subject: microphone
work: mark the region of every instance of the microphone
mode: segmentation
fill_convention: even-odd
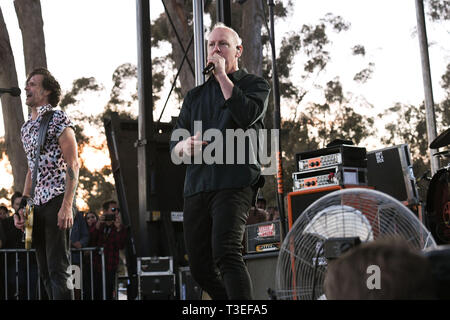
[[[13,87],[8,89],[4,88],[0,88],[0,95],[4,93],[8,93],[13,96],[20,96],[21,92],[20,88],[17,87]]]
[[[212,63],[210,63],[204,68],[203,73],[205,75],[206,75],[210,73],[215,69],[215,65]]]

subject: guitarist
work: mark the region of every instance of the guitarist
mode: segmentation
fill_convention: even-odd
[[[53,110],[59,102],[61,93],[60,85],[49,71],[43,68],[38,68],[31,72],[26,81],[26,103],[31,109],[31,113],[21,129],[21,136],[29,167],[26,177],[21,208],[18,215],[14,217],[16,227],[23,230],[25,225],[23,212],[27,202],[34,204],[34,215],[32,244],[35,249],[40,275],[50,300],[68,300],[73,299],[73,291],[68,288],[67,281],[70,275],[68,272],[70,248],[69,243],[70,229],[73,224],[73,201],[78,181],[79,167],[77,146],[73,124],[66,114],[60,110]],[[35,165],[35,157],[40,125],[43,115],[49,111],[53,111],[48,126],[44,145],[40,152],[37,168],[37,177],[34,190],[32,190],[32,175]],[[29,200],[30,194],[34,194],[33,198]]]

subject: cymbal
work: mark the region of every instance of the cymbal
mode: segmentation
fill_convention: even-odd
[[[437,137],[432,141],[429,147],[432,149],[436,149],[450,144],[450,128],[447,129],[447,130],[443,132]]]
[[[438,152],[433,154],[433,156],[450,156],[450,150],[443,150],[445,151]]]

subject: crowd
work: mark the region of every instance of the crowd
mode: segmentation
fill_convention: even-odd
[[[250,208],[246,224],[249,225],[269,221],[280,220],[279,212],[277,207],[271,206],[267,207],[267,202],[265,198],[261,196],[258,196],[255,206],[253,206]]]
[[[77,210],[70,236],[71,254],[71,266],[78,266],[82,271],[82,291],[75,287],[75,299],[98,300],[105,298],[109,300],[116,298],[115,284],[120,261],[120,251],[124,248],[128,232],[122,223],[118,202],[111,200],[104,203],[100,215],[92,211],[84,212]],[[38,299],[38,292],[40,292],[41,299],[45,299],[45,290],[38,288],[38,270],[35,254],[24,251],[24,233],[14,226],[14,213],[18,212],[22,197],[21,192],[15,192],[11,199],[12,214],[6,205],[0,205],[0,249],[5,249],[0,254],[0,300],[13,300]],[[103,248],[103,260],[99,249]],[[103,269],[105,282],[103,287]]]

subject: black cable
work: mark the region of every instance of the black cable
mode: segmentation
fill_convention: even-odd
[[[178,71],[173,82],[167,98],[156,125],[157,127],[160,122],[166,107],[171,94],[174,88],[179,75],[181,71],[182,66],[184,62],[187,58],[188,51],[193,41],[193,34],[188,45],[188,50],[186,51],[185,52],[179,68],[178,67]]]
[[[185,54],[186,57],[188,50],[189,52],[189,46],[187,50],[185,50],[181,40],[179,36],[175,26],[171,17],[163,0],[161,0],[163,4],[166,14],[173,29],[176,37],[181,47],[181,48]],[[191,64],[189,59],[187,59],[187,61],[193,76],[194,76],[195,79],[195,73],[193,68]],[[180,68],[181,70],[181,67]]]

